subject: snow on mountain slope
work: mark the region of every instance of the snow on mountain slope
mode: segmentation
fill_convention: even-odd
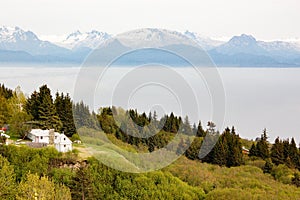
[[[185,53],[192,54],[199,45],[211,55],[220,65],[249,66],[268,66],[272,65],[277,66],[300,66],[300,40],[278,41],[262,41],[256,40],[253,36],[244,34],[232,37],[227,43],[219,40],[201,36],[200,34],[194,33],[187,31],[183,33],[161,29],[148,28],[136,30],[120,34],[114,37],[104,32],[94,31],[84,33],[77,31],[67,36],[63,36],[48,38],[51,42],[46,41],[44,36],[42,41],[37,35],[30,31],[25,31],[18,27],[12,27],[0,26],[0,48],[2,59],[14,61],[18,60],[19,54],[25,62],[32,60],[43,62],[45,61],[62,62],[80,62],[94,49],[98,47],[110,52],[113,51],[120,51],[120,49],[127,49],[151,47],[163,47],[183,50]],[[142,53],[139,58],[142,61]]]
[[[30,31],[28,31],[26,32],[18,27],[11,27],[1,26],[0,29],[0,40],[3,44],[4,42],[9,43],[15,43],[19,41],[32,40],[33,40],[37,41],[38,39],[36,35]]]
[[[183,34],[175,31],[171,31],[163,29],[143,28],[145,29],[140,29],[124,33],[121,34],[116,36],[116,40],[117,39],[125,46],[127,46],[133,48],[140,48],[151,47],[155,48],[160,47],[177,44],[188,45],[195,46],[196,44]]]
[[[267,51],[274,55],[281,56],[295,57],[299,56],[300,52],[300,45],[296,43],[292,42],[276,41],[268,42],[260,41],[259,40],[258,45]]]
[[[250,35],[242,34],[242,35],[233,37],[226,43],[219,46],[214,49],[216,52],[221,53],[227,55],[231,55],[243,53],[246,54],[258,55],[279,56],[277,55],[284,56],[289,56],[298,55],[298,57],[300,53],[300,49],[297,43],[280,41],[264,42],[266,41],[257,41],[254,37]]]
[[[219,53],[227,55],[231,55],[243,53],[244,54],[260,55],[266,53],[266,50],[262,47],[258,45],[258,43],[254,37],[250,35],[243,34],[241,35],[232,37],[228,42],[221,45],[215,48],[214,50]]]
[[[188,37],[195,41],[205,50],[209,50],[214,48],[224,43],[225,43],[225,41],[221,41],[212,39],[208,37],[203,36],[198,33],[187,31],[184,34]]]
[[[67,36],[64,40],[58,43],[57,44],[70,49],[87,48],[94,49],[96,48],[111,37],[112,36],[107,33],[93,30],[90,32],[81,33],[80,31],[76,31]]]
[[[299,47],[296,44],[288,42],[280,41],[275,41],[269,42],[259,41],[258,44],[260,46],[267,50],[273,51],[271,50],[295,50]]]
[[[2,50],[17,51],[24,51],[33,55],[46,55],[63,54],[67,53],[67,50],[63,48],[53,44],[47,41],[43,41],[38,38],[33,32],[29,31],[25,31],[18,27],[11,27],[1,26],[0,29],[0,49]]]

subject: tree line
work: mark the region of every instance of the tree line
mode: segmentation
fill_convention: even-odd
[[[69,94],[57,93],[55,99],[53,100],[50,90],[47,85],[44,85],[39,88],[39,91],[34,91],[27,99],[19,87],[14,91],[5,87],[5,86],[0,84],[0,126],[2,127],[9,124],[10,131],[15,134],[19,135],[24,139],[31,128],[35,128],[50,129],[54,128],[57,131],[63,132],[69,137],[76,133],[75,122],[74,124],[72,108],[73,104]]]
[[[249,156],[251,157],[255,157],[260,158],[269,162],[276,165],[284,164],[289,167],[292,168],[300,169],[300,151],[296,144],[296,143],[293,137],[290,142],[289,139],[283,140],[278,137],[275,139],[275,143],[271,145],[268,141],[267,138],[266,129],[265,129],[259,140],[255,143],[253,143],[249,152]]]
[[[32,121],[37,122],[33,125],[43,129],[50,129],[54,128],[56,131],[60,131],[65,133],[69,137],[76,133],[76,130],[73,118],[73,114],[72,109],[73,103],[69,95],[70,94],[63,95],[65,94],[56,92],[55,100],[53,100],[50,89],[45,84],[39,88],[39,91],[34,91],[31,95],[27,100],[25,104],[25,109],[27,113],[32,117]]]
[[[98,113],[90,112],[89,107],[82,102],[77,103],[73,103],[69,95],[57,92],[54,100],[47,85],[41,86],[38,91],[34,91],[27,99],[18,87],[15,91],[5,87],[4,85],[0,85],[0,125],[10,124],[11,130],[19,133],[20,135],[25,136],[29,129],[36,127],[46,129],[54,128],[58,131],[64,132],[67,136],[71,136],[76,133],[76,127],[86,126],[92,128],[102,130],[108,134],[112,134],[118,139],[129,144],[137,146],[141,145],[146,147],[150,153],[151,152],[167,145],[169,141],[173,139],[177,133],[181,133],[187,136],[195,136],[192,141],[184,142],[180,140],[177,151],[180,154],[184,153],[187,158],[194,160],[199,159],[199,152],[205,136],[212,134],[219,136],[215,146],[212,149],[208,155],[201,159],[202,161],[227,167],[238,166],[244,163],[242,152],[242,147],[239,135],[235,133],[234,126],[232,129],[226,128],[222,134],[215,130],[212,122],[208,122],[208,129],[204,129],[200,120],[197,125],[195,124],[191,125],[187,116],[183,119],[173,113],[167,114],[158,119],[156,112],[147,114],[144,112],[140,114],[136,109],[124,110],[113,106],[109,107],[100,108]],[[293,137],[291,142],[277,138],[272,146],[268,141],[266,130],[265,129],[259,140],[253,143],[249,153],[249,157],[256,157],[266,160],[268,165],[273,164],[277,165],[284,164],[292,168],[300,169],[300,154]],[[189,146],[186,152],[182,152],[185,146]]]
[[[226,128],[222,134],[215,130],[215,126],[213,122],[208,123],[208,129],[205,131],[200,120],[197,126],[194,123],[191,127],[188,117],[185,117],[183,121],[180,116],[175,116],[174,113],[167,114],[158,119],[156,112],[150,113],[148,115],[144,112],[140,114],[136,110],[130,109],[126,111],[112,107],[105,107],[100,109],[100,112],[96,116],[100,127],[105,133],[114,135],[118,139],[129,144],[137,146],[141,145],[146,146],[149,152],[165,147],[175,136],[177,133],[181,133],[187,136],[187,140],[183,140],[179,141],[177,150],[175,151],[179,154],[183,154],[188,158],[194,160],[199,160],[199,152],[205,136],[213,135],[218,138],[215,145],[207,156],[200,159],[204,162],[230,167],[233,166],[238,166],[244,163],[240,138],[235,132],[234,126],[232,129]],[[144,137],[148,135],[149,137]]]

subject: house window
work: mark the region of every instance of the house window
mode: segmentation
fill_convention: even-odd
[[[43,139],[43,136],[41,136],[40,139]]]
[[[66,140],[66,138],[63,139]]]
[[[63,146],[66,147],[66,145]]]
[[[57,139],[57,136],[55,136],[55,139]]]

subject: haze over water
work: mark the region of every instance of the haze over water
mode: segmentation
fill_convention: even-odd
[[[297,143],[300,143],[300,125],[299,121],[300,117],[300,68],[218,68],[224,86],[226,98],[225,106],[226,112],[225,117],[224,126],[230,126],[234,125],[238,133],[242,137],[253,139],[259,136],[264,128],[267,128],[271,143],[278,135],[282,138],[295,137]],[[43,84],[47,84],[55,95],[56,91],[69,93],[72,98],[74,92],[74,88],[80,68],[76,67],[42,66],[29,67],[15,66],[2,66],[0,70],[0,82],[11,88],[16,88],[19,84],[23,92],[29,95]],[[163,106],[166,113],[173,111],[177,114],[185,115],[189,113],[182,113],[177,101],[171,96],[165,95],[164,89],[152,86],[136,92],[140,94],[132,97],[127,105],[115,105],[117,106],[137,108],[139,112],[157,109],[162,114],[164,110],[159,110],[159,106],[157,107],[150,104],[158,100]],[[114,94],[112,88],[116,87],[124,75],[130,71],[130,68],[111,68],[98,86],[94,97],[95,101],[95,105],[90,105],[95,111],[101,106],[106,106],[111,105],[110,97]],[[199,117],[204,125],[211,117],[213,108],[209,94],[202,80],[195,76],[191,68],[176,68],[175,71],[182,75],[191,87],[197,91],[204,91],[197,95],[199,109],[201,113]],[[197,117],[191,117],[189,121],[194,122],[198,120]],[[83,94],[82,98],[84,101],[85,97]]]

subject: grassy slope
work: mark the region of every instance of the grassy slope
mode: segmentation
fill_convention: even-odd
[[[207,195],[205,199],[300,199],[300,190],[294,186],[281,183],[277,181],[269,174],[264,174],[259,167],[254,166],[250,163],[244,166],[228,168],[190,160],[185,157],[182,157],[169,166],[161,170],[163,172],[169,174],[169,173],[191,186],[205,191]],[[112,135],[108,136],[109,140],[113,141],[113,143],[118,145],[109,144],[102,134],[97,137],[90,138],[86,135],[82,137],[84,141],[89,141],[90,143],[87,148],[90,148],[89,152],[93,154],[96,158],[101,158],[100,160],[105,163],[108,159],[110,163],[114,163],[118,166],[134,169],[136,166],[126,159],[126,155],[120,150],[119,146],[124,150],[131,152],[137,152],[138,148],[118,140]]]
[[[203,188],[206,193],[208,194],[207,199],[276,199],[300,199],[300,189],[297,188],[291,185],[287,185],[274,180],[270,175],[264,174],[260,168],[254,166],[246,165],[238,167],[227,168],[190,160],[184,157],[182,157],[171,165],[163,170],[170,172],[175,176],[186,182],[190,185]]]

